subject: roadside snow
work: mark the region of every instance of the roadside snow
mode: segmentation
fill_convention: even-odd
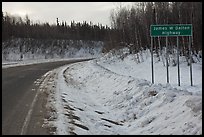
[[[151,75],[152,77],[151,70],[151,59],[149,51],[145,51],[142,53],[142,57],[144,61],[145,62],[136,63],[135,59],[135,55],[130,55],[126,57],[123,61],[117,57],[108,55],[103,57],[96,60],[97,63],[105,68],[110,70],[118,74],[120,74],[126,76],[130,76],[135,78],[144,79],[151,81]],[[177,66],[171,67],[173,66],[169,66],[169,82],[172,86],[183,90],[187,90],[190,92],[198,94],[202,94],[202,62],[196,63],[192,63],[192,67],[193,73],[192,72],[193,82],[193,86],[190,86],[190,68],[185,61],[185,57],[180,57],[180,85],[182,86],[178,86],[178,68]],[[162,61],[158,61],[154,57],[154,82],[157,84],[165,84],[167,83],[166,68],[163,64]]]
[[[32,60],[16,61],[2,61],[2,69],[5,69],[6,68],[19,66],[28,65],[42,63],[52,62],[63,61],[75,60],[86,59],[87,58],[70,58],[59,59],[61,58],[57,59],[58,58],[52,59],[38,59]],[[87,57],[88,60],[90,58],[92,57]]]
[[[98,135],[137,134],[152,134],[156,135],[161,134],[169,135],[202,134],[202,77],[202,64],[193,64],[193,74],[194,86],[191,87],[187,79],[189,71],[184,64],[181,64],[181,68],[182,82],[180,87],[177,86],[177,77],[173,78],[174,73],[177,73],[174,67],[170,67],[170,84],[165,84],[166,72],[166,68],[159,63],[155,63],[156,72],[155,73],[155,84],[151,84],[151,74],[149,58],[148,55],[144,62],[138,64],[134,62],[132,56],[128,56],[122,61],[116,58],[106,57],[95,60],[68,65],[52,71],[52,82],[45,82],[43,86],[47,86],[48,101],[47,108],[51,116],[45,119],[44,127],[53,127],[53,134],[85,134],[90,135],[94,134]]]

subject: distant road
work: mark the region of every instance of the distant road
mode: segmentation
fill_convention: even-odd
[[[48,134],[48,133],[45,128],[42,128],[43,118],[45,101],[43,101],[43,97],[41,95],[37,101],[34,105],[34,107],[33,112],[29,121],[30,121],[25,128],[26,118],[29,112],[29,110],[36,95],[36,91],[32,90],[32,89],[36,88],[36,85],[34,85],[34,81],[37,79],[41,78],[42,75],[51,70],[58,67],[68,64],[77,62],[91,60],[89,59],[83,59],[85,60],[79,59],[81,60],[76,60],[64,61],[45,63],[29,65],[14,67],[3,69],[2,70],[2,135],[8,135],[13,134],[11,135],[28,134],[37,134],[35,135],[44,134]],[[26,129],[26,131],[22,130],[23,129],[21,128]]]

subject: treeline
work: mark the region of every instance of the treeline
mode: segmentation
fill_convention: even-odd
[[[81,22],[83,23],[73,21],[72,20],[71,25],[66,25],[68,24],[64,21],[59,21],[58,17],[55,24],[57,25],[51,25],[48,23],[32,23],[27,14],[23,20],[21,17],[17,16],[12,16],[7,13],[2,13],[2,40],[4,41],[11,38],[24,38],[45,39],[59,39],[80,40],[86,40],[99,41],[103,41],[106,39],[106,35],[110,30],[111,29],[107,26],[103,26],[102,24],[94,24],[91,22],[87,23],[86,21]]]
[[[61,21],[57,18],[55,26],[48,23],[32,23],[32,22],[27,15],[23,20],[21,17],[10,16],[7,14],[2,12],[2,41],[12,38],[12,37],[21,38],[48,39],[60,39],[77,40],[81,40],[104,41],[104,47],[103,51],[108,51],[111,49],[117,49],[123,47],[129,47],[131,53],[138,53],[142,49],[146,48],[150,48],[150,25],[157,24],[192,24],[193,28],[192,47],[193,53],[202,50],[202,2],[135,2],[130,9],[122,5],[122,4],[112,11],[110,15],[111,24],[111,28],[104,26],[100,24],[94,24],[91,22],[87,23],[86,21],[82,22],[83,23],[72,21],[70,26],[65,21]],[[162,49],[166,46],[165,38],[161,37],[157,37],[153,39],[154,46],[154,50],[158,55]],[[184,37],[179,37],[180,53],[185,56],[188,56],[188,44],[189,38],[182,36]],[[168,44],[173,53],[176,45],[176,37],[168,37]]]
[[[116,47],[121,44],[124,46],[130,46],[131,52],[136,53],[143,48],[150,48],[150,25],[157,24],[192,24],[193,28],[192,44],[192,48],[193,52],[198,52],[196,51],[202,50],[202,2],[138,2],[133,4],[131,8],[126,7],[121,5],[119,6],[111,12],[111,20],[112,26],[116,31],[115,35],[112,35],[111,43],[112,47]],[[159,53],[166,44],[165,38],[161,37],[156,37],[153,42],[154,44],[154,51],[159,54]],[[184,56],[188,56],[188,41],[189,41],[188,37],[179,37],[179,43],[181,52]],[[168,37],[168,44],[171,49],[175,48],[176,44],[176,37]]]

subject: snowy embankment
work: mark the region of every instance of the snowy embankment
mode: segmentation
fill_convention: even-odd
[[[182,80],[181,87],[176,86],[177,79],[173,80],[171,75],[170,84],[165,84],[166,73],[164,73],[166,68],[159,63],[155,63],[156,72],[155,75],[156,83],[152,85],[150,81],[151,71],[149,62],[150,58],[148,55],[143,63],[138,64],[134,62],[134,58],[131,54],[122,61],[117,58],[111,57],[106,57],[86,62],[78,63],[62,67],[49,72],[46,75],[47,77],[42,85],[44,88],[48,96],[48,100],[47,107],[48,113],[45,119],[43,127],[48,128],[52,134],[139,134],[202,134],[202,77],[202,64],[193,64],[194,73],[193,74],[194,86],[192,87],[188,85],[189,83],[187,79],[189,71],[185,71],[187,66],[181,64],[181,70]],[[170,73],[172,75],[176,72],[174,67],[170,67]]]
[[[93,41],[71,40],[56,40],[54,39],[44,40],[25,38],[15,38],[2,42],[2,68],[15,67],[13,66],[26,65],[40,63],[59,61],[65,60],[69,60],[85,58],[93,58],[100,57],[101,55],[102,50],[103,46],[103,42],[99,41]]]

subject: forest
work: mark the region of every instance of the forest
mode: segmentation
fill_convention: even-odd
[[[35,23],[31,20],[30,20],[28,14],[24,17],[12,16],[7,13],[2,11],[2,42],[14,38],[21,38],[44,39],[73,40],[96,41],[103,41],[104,43],[103,52],[107,52],[112,49],[116,49],[124,47],[128,47],[133,54],[137,53],[143,49],[150,48],[150,25],[159,24],[192,24],[193,28],[192,43],[192,48],[193,54],[197,54],[200,51],[202,51],[202,2],[136,2],[129,8],[121,4],[111,11],[110,16],[111,27],[105,26],[101,24],[94,24],[91,22],[85,22],[87,21],[79,22],[72,21],[69,26],[66,21],[62,21],[56,18],[56,24],[52,25],[48,23]],[[188,57],[188,45],[189,37],[184,36],[180,37],[179,36],[180,54]],[[153,38],[154,51],[158,54],[166,45],[165,38],[161,37]],[[168,40],[169,50],[173,50],[176,46],[176,37],[169,37]]]
[[[16,16],[12,16],[7,13],[2,13],[2,39],[3,41],[12,38],[10,37],[20,38],[24,38],[45,39],[61,39],[82,40],[86,40],[103,41],[105,37],[105,32],[106,32],[111,29],[106,26],[102,26],[102,24],[93,25],[93,23],[92,22],[88,23],[85,21],[81,22],[83,23],[73,21],[72,20],[71,25],[66,25],[68,24],[64,21],[60,22],[58,18],[56,20],[56,25],[51,25],[48,23],[44,23],[38,24],[40,23],[32,23],[27,14],[23,20],[21,17]]]

